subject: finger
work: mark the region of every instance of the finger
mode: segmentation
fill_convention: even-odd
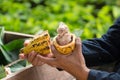
[[[24,45],[25,46],[27,46],[30,42],[29,38],[28,40],[25,40]]]
[[[36,56],[32,62],[33,67],[34,66],[38,66],[38,65],[42,63]],[[39,64],[38,63],[39,61]]]
[[[27,59],[28,54],[20,53],[19,56],[20,59]]]
[[[51,58],[55,56],[51,53],[44,55],[44,57],[50,57],[48,58],[52,57]]]
[[[61,53],[57,51],[54,45],[52,43],[51,48],[51,50],[54,56],[56,57],[59,56],[57,57],[61,56]]]
[[[20,53],[19,56],[20,59],[25,59],[26,58],[24,54],[22,53]]]
[[[37,66],[38,64],[38,63],[37,59],[33,59],[35,60],[31,62],[33,66]]]
[[[43,66],[41,65],[46,64],[44,62],[40,61],[38,62],[38,66]]]
[[[83,58],[82,49],[82,44],[80,38],[76,38],[76,47],[75,52],[76,50],[78,54],[77,55],[77,56],[81,57],[81,59],[85,59]]]
[[[48,65],[56,67],[55,66],[57,65],[55,59],[56,58],[52,58],[41,56],[42,55],[37,55],[37,56],[39,59],[41,61],[48,64]]]
[[[75,45],[75,51],[77,51],[81,53],[81,46],[82,46],[80,38],[76,38]]]
[[[28,54],[23,55],[25,56],[25,59],[28,59]]]
[[[32,52],[28,54],[28,58],[27,58],[29,62],[32,62],[36,56],[38,54],[33,51]]]
[[[45,57],[41,55],[37,55],[36,57],[40,59],[39,60],[46,63],[53,62],[54,60],[54,58]]]

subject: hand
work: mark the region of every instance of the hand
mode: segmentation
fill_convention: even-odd
[[[20,53],[19,56],[20,59],[27,59],[27,55],[28,57],[27,53],[26,56],[24,53]],[[25,46],[27,46],[30,42],[30,40],[25,40],[24,45]]]
[[[32,52],[28,54],[20,53],[19,56],[20,59],[26,59],[31,63],[32,63],[33,66],[39,66],[44,64],[44,62],[41,62],[38,57],[35,56],[40,55],[38,54],[33,51]],[[24,43],[24,46],[27,46],[29,44],[30,40],[26,40]],[[47,57],[52,57],[52,54],[46,54],[48,55],[44,55]]]
[[[46,57],[39,55],[36,56],[38,57],[40,61],[44,61],[43,62],[55,67],[64,69],[65,70],[74,76],[78,79],[83,80],[87,80],[87,75],[88,77],[89,70],[86,66],[84,58],[82,54],[81,43],[81,41],[78,37],[76,40],[75,46],[75,50],[71,53],[68,55],[64,55],[58,52],[52,44],[51,48],[52,52],[53,53],[55,57],[53,58]]]

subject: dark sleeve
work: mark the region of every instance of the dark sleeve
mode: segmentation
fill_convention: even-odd
[[[115,73],[115,72],[108,73],[108,72],[96,70],[90,70],[88,77],[88,80],[120,80],[120,73],[118,72]]]
[[[108,63],[112,62],[119,59],[120,57],[120,49],[119,51],[120,47],[120,18],[118,18],[114,24],[109,28],[106,34],[105,34],[100,38],[95,38],[90,40],[86,40],[82,42],[82,51],[85,58],[85,59],[87,66],[95,66]]]

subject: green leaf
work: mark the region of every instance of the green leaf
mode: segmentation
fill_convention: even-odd
[[[113,8],[112,12],[114,17],[117,18],[120,16],[120,8],[115,6],[113,6]]]
[[[26,67],[27,65],[27,61],[25,60],[23,60],[15,64],[10,66],[11,72],[13,73],[18,71]]]
[[[0,47],[1,51],[8,63],[13,61],[17,59],[18,59],[19,51],[21,47],[22,49],[23,45],[24,39],[16,39],[18,40],[14,40],[4,45],[0,45]]]
[[[4,66],[0,66],[0,79],[1,79],[5,77],[7,76],[5,75],[7,75],[5,71]]]
[[[23,47],[23,45],[24,39],[17,39],[15,40],[14,40],[6,44],[5,45],[6,49],[10,51],[16,50],[17,49],[21,49],[19,48]]]
[[[12,62],[12,60],[8,54],[9,54],[11,53],[7,51],[4,45],[0,45],[0,49],[2,53],[7,61],[8,62]]]
[[[0,44],[2,45],[3,44],[3,40],[4,32],[4,27],[1,27],[0,25]]]

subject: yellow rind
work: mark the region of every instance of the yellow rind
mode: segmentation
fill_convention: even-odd
[[[20,51],[21,53],[28,54],[33,51],[34,51],[39,54],[43,55],[48,54],[51,52],[50,45],[50,36],[48,32],[49,31],[45,31],[39,35],[35,36],[30,42],[27,46],[23,47]]]
[[[56,39],[57,35],[53,40],[53,44],[58,51],[62,54],[66,54],[64,55],[69,54],[74,50],[75,46],[75,40],[76,36],[73,34],[71,34],[72,38],[72,41],[66,45],[61,46],[61,45],[58,44]]]

